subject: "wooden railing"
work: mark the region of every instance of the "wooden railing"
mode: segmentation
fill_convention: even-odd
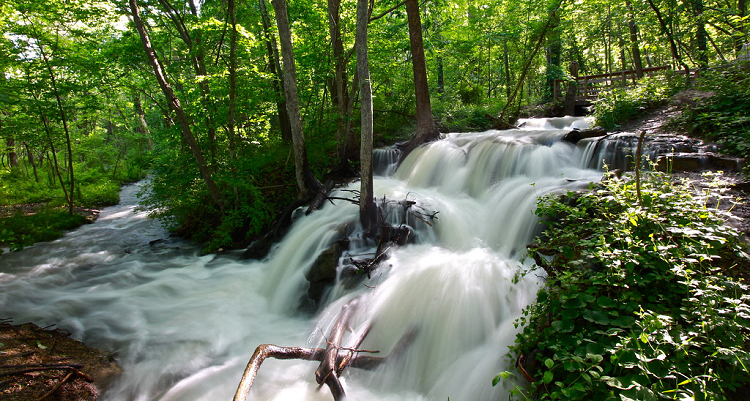
[[[600,93],[615,87],[625,87],[633,85],[637,82],[637,75],[635,70],[627,70],[603,74],[580,76],[576,78],[577,88],[577,92],[575,98],[576,102],[588,102],[598,99]],[[565,101],[567,86],[565,80],[554,80],[554,101]],[[655,75],[657,72],[671,69],[671,66],[661,66],[657,67],[644,68],[643,71],[644,76]]]

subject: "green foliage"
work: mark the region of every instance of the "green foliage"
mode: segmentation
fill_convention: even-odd
[[[482,131],[492,128],[493,124],[493,120],[487,116],[497,116],[502,107],[481,105],[462,105],[458,102],[442,101],[437,103],[434,109],[438,125],[442,131],[453,132]]]
[[[706,192],[695,198],[687,181],[671,182],[668,177],[653,172],[642,183],[642,204],[638,203],[634,180],[610,178],[589,192],[546,197],[540,201],[537,212],[548,225],[531,255],[548,273],[548,285],[538,292],[536,303],[527,308],[517,324],[525,326],[511,352],[514,358],[518,356],[529,375],[536,379],[531,385],[532,398],[546,399],[649,400],[660,398],[697,399],[732,399],[735,390],[750,383],[750,349],[746,341],[750,334],[750,296],[748,285],[730,275],[747,277],[748,260],[736,231],[725,225],[720,213],[705,206]],[[528,397],[516,390],[518,396]]]
[[[663,104],[675,93],[681,89],[683,83],[679,76],[661,75],[660,76],[646,77],[639,81],[637,86],[626,88],[615,88],[601,95],[594,105],[594,111],[593,115],[596,119],[596,124],[608,130],[612,130],[624,122],[631,120],[648,110]]]
[[[708,92],[690,102],[689,107],[684,108],[682,114],[674,123],[683,127],[689,132],[720,144],[727,153],[742,157],[746,157],[750,152],[750,69],[735,65],[730,65],[703,72],[697,86],[701,90]]]
[[[32,214],[25,214],[20,211],[11,216],[5,217],[0,219],[0,245],[9,247],[11,251],[18,251],[37,242],[54,240],[62,236],[65,231],[78,227],[86,222],[86,218],[82,215],[76,214],[71,215],[60,208],[47,208],[38,211]]]

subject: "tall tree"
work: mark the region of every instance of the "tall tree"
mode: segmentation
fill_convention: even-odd
[[[405,147],[402,150],[404,156],[420,145],[438,139],[440,134],[433,117],[428,84],[426,63],[419,6],[417,0],[406,0],[406,5],[412,60],[414,86],[414,90],[416,101],[416,133]]]
[[[267,50],[268,64],[270,71],[274,77],[273,86],[276,93],[276,107],[282,139],[286,141],[292,141],[291,126],[287,109],[284,91],[284,82],[283,73],[279,59],[278,50],[275,38],[271,35],[271,25],[266,6],[266,0],[259,0],[263,30]]]
[[[294,154],[296,179],[301,199],[309,198],[315,195],[323,186],[313,174],[309,166],[300,112],[296,72],[291,30],[289,23],[286,0],[271,0],[275,11],[281,46],[284,76],[284,89],[286,100],[286,106],[290,121]]]
[[[358,0],[357,11],[356,43],[357,65],[357,73],[360,91],[361,129],[361,137],[360,156],[361,164],[360,211],[360,221],[366,231],[373,229],[377,222],[377,209],[374,201],[372,160],[373,146],[373,114],[372,87],[370,78],[368,46],[369,0]]]
[[[162,65],[151,43],[150,37],[142,19],[139,6],[138,8],[137,0],[129,0],[129,4],[133,21],[141,39],[146,56],[154,72],[154,74],[166,98],[170,108],[176,115],[183,139],[190,149],[195,160],[202,178],[214,203],[218,208],[223,210],[224,206],[224,199],[213,179],[212,175],[209,169],[202,151],[193,134],[188,116],[167,78]]]
[[[351,124],[349,122],[351,115],[351,110],[347,85],[348,80],[347,75],[347,68],[348,58],[344,51],[341,29],[341,20],[340,16],[341,0],[328,0],[328,9],[329,29],[331,42],[334,67],[334,74],[332,80],[332,99],[337,110],[337,141],[339,145],[338,151],[340,160],[342,165],[346,165],[352,160],[357,159],[356,148],[356,141],[350,128]]]
[[[628,11],[628,24],[632,57],[637,78],[642,78],[644,74],[643,71],[643,67],[640,50],[640,43],[638,35],[638,28],[636,22],[634,9],[631,0],[624,0]]]

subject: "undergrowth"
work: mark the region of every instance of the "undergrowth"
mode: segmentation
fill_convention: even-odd
[[[688,131],[688,133],[716,142],[722,146],[724,151],[736,156],[746,157],[750,151],[750,68],[734,65],[730,65],[704,72],[698,82],[697,87],[711,95],[703,99],[697,99],[695,103],[684,109],[681,115],[674,123]]]
[[[625,88],[614,88],[600,95],[599,99],[595,102],[593,115],[596,120],[596,124],[608,130],[613,130],[623,123],[634,119],[646,111],[666,103],[672,95],[682,89],[685,83],[683,78],[669,74],[642,78],[636,86]]]
[[[539,201],[537,212],[546,222],[547,228],[530,251],[536,262],[548,272],[548,282],[517,324],[524,326],[509,354],[519,367],[516,373],[504,372],[495,377],[494,385],[506,378],[518,384],[513,392],[516,398],[571,400],[740,399],[750,382],[750,293],[742,278],[747,276],[748,258],[737,232],[725,224],[721,213],[705,206],[708,195],[721,195],[716,184],[711,192],[695,196],[689,181],[674,182],[666,175],[651,172],[640,185],[641,199],[639,203],[635,180],[611,177],[588,192],[546,197]],[[525,388],[517,376],[523,376],[532,383]]]

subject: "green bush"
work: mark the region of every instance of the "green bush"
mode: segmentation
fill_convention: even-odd
[[[726,225],[718,212],[707,207],[705,201],[707,194],[695,198],[688,181],[671,182],[668,176],[652,173],[641,185],[640,203],[634,180],[610,178],[589,192],[546,197],[540,201],[537,212],[548,225],[531,252],[536,262],[548,272],[548,282],[517,324],[524,326],[510,354],[532,381],[528,391],[516,390],[516,396],[536,399],[653,400],[658,398],[681,399],[734,399],[736,391],[750,382],[750,291],[739,276],[747,276],[748,260],[737,232]],[[496,377],[495,383],[511,376],[509,371]]]
[[[9,247],[11,251],[18,251],[37,242],[54,240],[62,236],[65,231],[78,227],[86,222],[86,217],[76,214],[71,215],[66,211],[56,208],[54,209],[43,209],[31,214],[26,214],[19,212],[7,217],[0,219],[0,245]]]
[[[621,124],[633,119],[648,110],[663,104],[675,93],[682,88],[683,81],[665,74],[641,79],[636,86],[628,88],[615,88],[602,94],[599,99],[595,102],[593,115],[596,119],[596,124],[608,130],[614,129]]]
[[[725,152],[745,158],[750,152],[750,69],[730,65],[704,72],[699,79],[697,87],[703,91],[707,92],[710,96],[700,99],[695,99],[695,103],[685,108],[674,123],[686,129],[690,134],[699,136],[718,143],[723,147]]]

